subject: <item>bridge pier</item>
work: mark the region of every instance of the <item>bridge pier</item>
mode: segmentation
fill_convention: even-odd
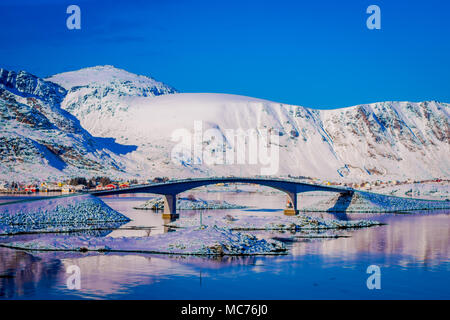
[[[297,208],[297,193],[295,192],[286,192],[287,194],[287,200],[286,207],[284,211],[284,214],[287,215],[296,215],[300,212],[299,211]]]
[[[167,195],[163,195],[164,203],[164,210],[162,216],[163,219],[169,219],[177,216],[176,210],[177,194],[165,194]]]

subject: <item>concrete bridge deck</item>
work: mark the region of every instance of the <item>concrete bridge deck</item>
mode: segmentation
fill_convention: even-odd
[[[108,190],[90,191],[89,193],[93,195],[100,196],[113,195],[129,193],[150,193],[163,195],[164,199],[164,209],[163,216],[170,217],[176,215],[176,202],[177,194],[192,189],[203,186],[221,183],[237,183],[254,184],[271,187],[284,192],[287,194],[287,206],[284,212],[289,215],[294,215],[298,213],[297,204],[297,194],[310,191],[325,191],[341,193],[354,193],[353,189],[349,188],[302,183],[294,180],[275,178],[261,178],[227,177],[211,177],[209,178],[192,178],[175,180],[171,180],[166,182],[135,186],[127,188]]]

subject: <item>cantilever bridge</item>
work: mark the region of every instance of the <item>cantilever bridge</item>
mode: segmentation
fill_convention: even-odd
[[[287,207],[284,212],[289,215],[293,215],[298,213],[297,204],[297,194],[310,191],[326,191],[349,194],[355,191],[349,188],[319,185],[304,183],[288,179],[268,178],[251,178],[229,177],[211,177],[209,178],[198,178],[175,180],[171,180],[166,182],[135,186],[127,188],[115,189],[111,190],[93,191],[88,193],[98,196],[122,194],[127,193],[150,193],[163,195],[164,199],[164,209],[163,216],[168,217],[176,215],[176,196],[180,193],[195,188],[207,185],[222,183],[237,183],[254,184],[266,186],[274,188],[287,193]]]

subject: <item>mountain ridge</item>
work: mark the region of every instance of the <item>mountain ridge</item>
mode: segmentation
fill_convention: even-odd
[[[55,75],[44,80],[56,83],[62,89],[60,107],[75,117],[90,135],[114,140],[121,145],[134,147],[120,154],[109,152],[123,172],[143,179],[158,176],[185,177],[217,175],[241,175],[252,176],[260,174],[261,165],[199,165],[172,152],[176,144],[172,139],[172,134],[180,128],[193,132],[195,122],[201,122],[204,130],[214,127],[223,134],[229,129],[253,129],[275,131],[279,136],[279,167],[275,175],[284,176],[304,176],[342,182],[354,181],[449,178],[450,170],[448,161],[450,132],[449,125],[449,104],[435,101],[413,102],[404,101],[380,102],[326,110],[279,103],[263,99],[227,94],[199,93],[180,93],[168,85],[145,76],[139,76],[111,66],[98,66]]]

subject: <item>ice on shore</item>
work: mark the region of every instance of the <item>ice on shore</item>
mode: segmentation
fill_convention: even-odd
[[[29,241],[20,241],[0,244],[0,246],[26,250],[51,251],[69,251],[86,252],[90,251],[105,252],[126,252],[172,254],[195,255],[265,255],[282,254],[286,253],[286,248],[283,243],[272,239],[267,240],[263,239],[259,239],[253,235],[234,232],[226,228],[202,226],[204,227],[193,227],[150,237],[123,237],[119,238],[103,237],[83,237],[59,236],[43,239],[41,238]]]
[[[177,210],[193,210],[216,209],[240,209],[247,208],[246,206],[238,205],[229,203],[225,201],[211,200],[206,200],[187,197],[189,198],[177,198]],[[155,198],[148,201],[141,205],[133,208],[135,209],[150,210],[164,210],[164,202],[163,198]]]
[[[442,201],[404,198],[374,193],[362,191],[357,191],[353,195],[339,194],[334,194],[327,197],[321,198],[312,203],[309,203],[305,206],[300,206],[299,209],[305,212],[337,212],[358,213],[403,212],[417,210],[425,210],[448,209],[450,208],[450,201]]]
[[[130,221],[130,219],[118,212],[112,209],[101,200],[91,195],[79,195],[72,196],[26,201],[0,205],[0,235],[34,232],[65,232],[81,230],[93,230],[105,228],[116,228],[126,222]]]
[[[333,219],[324,219],[305,215],[291,216],[256,216],[250,215],[235,217],[228,215],[220,217],[210,215],[202,217],[202,225],[223,227],[233,230],[313,230],[340,229],[363,228],[382,224],[380,222],[369,220],[352,220],[348,221]],[[188,228],[199,225],[199,217],[181,217],[179,220],[166,224],[166,226],[177,228]]]

